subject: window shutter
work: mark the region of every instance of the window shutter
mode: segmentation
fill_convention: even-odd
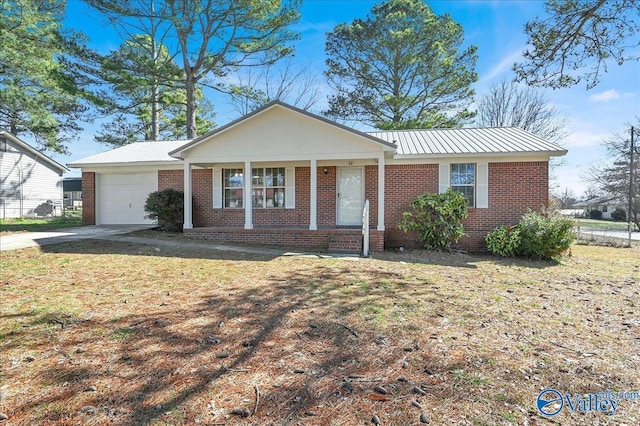
[[[450,163],[439,164],[439,193],[443,193],[447,191],[450,186]]]
[[[476,192],[476,208],[488,208],[488,163],[477,163],[477,175]]]
[[[286,167],[285,170],[285,208],[290,209],[295,209],[295,167]]]
[[[213,180],[213,208],[218,209],[222,208],[222,168],[212,168]]]

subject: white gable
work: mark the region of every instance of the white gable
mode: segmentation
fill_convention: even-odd
[[[172,154],[193,163],[204,162],[239,162],[247,159],[263,161],[290,161],[316,159],[374,158],[384,151],[395,152],[394,146],[367,135],[329,122],[316,116],[275,103],[256,113],[213,132],[176,151]]]

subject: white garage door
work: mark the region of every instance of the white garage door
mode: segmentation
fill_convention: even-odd
[[[157,190],[157,173],[122,174],[99,174],[98,185],[98,212],[100,224],[150,224],[154,222],[145,218],[144,205],[149,194]]]

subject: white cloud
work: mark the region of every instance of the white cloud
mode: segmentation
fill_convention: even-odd
[[[620,94],[614,89],[612,89],[600,93],[591,95],[588,99],[592,102],[608,102],[612,100],[616,100],[621,98]]]
[[[562,141],[563,145],[569,149],[573,148],[582,147],[591,147],[602,146],[605,142],[611,138],[611,133],[598,133],[590,131],[573,131],[566,137]]]
[[[514,63],[518,62],[522,57],[522,53],[525,47],[521,47],[510,53],[501,60],[485,73],[482,77],[479,83],[492,81],[495,78],[506,72],[510,72]]]

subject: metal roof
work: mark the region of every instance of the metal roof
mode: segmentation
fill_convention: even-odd
[[[190,140],[181,140],[177,141],[164,141],[142,142],[136,142],[69,163],[68,166],[76,168],[86,166],[109,165],[117,164],[122,165],[128,165],[134,163],[180,163],[180,161],[170,156],[169,152],[174,150],[190,142]]]
[[[500,127],[497,128],[428,129],[369,132],[370,135],[397,145],[396,157],[401,156],[463,155],[530,154],[564,155],[567,151],[563,148],[547,141],[533,134],[516,127]]]

